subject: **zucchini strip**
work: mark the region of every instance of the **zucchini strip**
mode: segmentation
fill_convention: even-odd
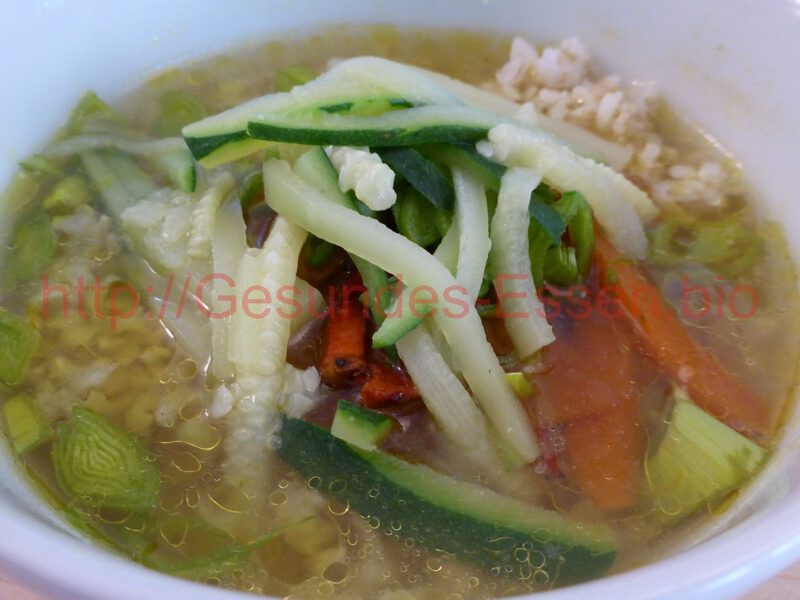
[[[264,178],[268,204],[281,215],[313,234],[365,259],[388,272],[399,275],[411,286],[430,286],[440,299],[450,299],[460,287],[448,270],[430,254],[376,220],[356,214],[351,210],[326,200],[324,196],[293,173],[287,162],[273,159],[264,163]],[[504,376],[504,372],[485,335],[481,321],[474,307],[466,301],[450,309],[436,311],[433,318],[446,337],[475,396],[499,434],[503,436],[518,455],[527,462],[535,460],[540,453],[533,430],[525,412]]]
[[[459,106],[423,106],[395,111],[372,117],[361,117],[337,114],[264,114],[248,122],[248,133],[252,138],[276,142],[286,142],[311,145],[356,146],[379,147],[442,143],[475,142],[485,138],[490,129],[502,121],[500,117],[481,110]]]
[[[478,298],[491,246],[487,203],[485,189],[481,183],[467,171],[453,166],[452,171],[456,196],[455,219],[458,225],[459,237],[459,246],[457,266],[457,280],[466,290],[470,302],[474,304]]]
[[[639,259],[645,257],[647,244],[642,221],[648,222],[657,216],[658,210],[647,195],[623,176],[605,166],[575,154],[567,148],[554,143],[543,133],[509,124],[501,124],[489,132],[489,141],[478,144],[479,151],[489,158],[503,163],[510,167],[524,167],[536,170],[546,181],[563,190],[576,190],[581,192],[589,203],[596,219],[608,234],[615,247],[628,256]]]
[[[496,210],[491,225],[491,234],[493,246],[493,274],[507,331],[520,358],[525,359],[556,339],[546,318],[544,308],[537,295],[533,280],[529,255],[528,229],[530,217],[528,209],[532,192],[540,183],[541,177],[531,169],[512,168],[503,176]]]
[[[421,395],[426,406],[447,437],[459,447],[484,464],[497,464],[500,460],[491,444],[488,424],[486,418],[463,385],[452,371],[437,347],[431,335],[425,327],[417,327],[406,334],[396,342],[398,353]]]

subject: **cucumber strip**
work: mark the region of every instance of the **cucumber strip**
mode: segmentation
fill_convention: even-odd
[[[430,161],[414,148],[402,147],[389,147],[376,150],[381,159],[392,168],[395,172],[403,177],[424,197],[439,209],[451,210],[454,204],[455,194],[453,185],[447,177]]]
[[[608,141],[580,127],[534,112],[532,105],[520,105],[512,101],[477,87],[436,72],[414,67],[430,77],[431,81],[452,92],[467,104],[496,113],[504,117],[516,119],[558,138],[560,142],[565,144],[574,152],[580,155],[592,158],[609,165],[616,170],[621,170],[630,160],[633,152],[630,148]],[[526,115],[522,111],[529,107],[530,114]]]
[[[492,574],[521,579],[530,575],[532,562],[520,557],[531,557],[547,579],[544,585],[549,587],[600,576],[612,563],[616,554],[616,545],[612,530],[602,525],[575,521],[563,515],[494,492],[484,487],[445,476],[423,465],[408,463],[383,452],[361,450],[345,443],[318,426],[295,419],[286,419],[281,430],[280,458],[304,477],[319,479],[319,488],[349,506],[363,517],[375,519],[387,533],[414,540],[417,545],[431,551],[442,551],[479,565]]]
[[[589,203],[596,219],[608,234],[614,246],[624,254],[634,258],[645,258],[647,244],[642,221],[648,222],[657,216],[659,211],[647,194],[642,191],[624,177],[607,167],[576,155],[567,148],[554,143],[541,133],[508,124],[500,124],[489,133],[489,141],[478,144],[479,151],[490,159],[498,160],[507,166],[517,166],[535,169],[549,183],[560,189],[580,191]]]
[[[145,158],[155,168],[168,178],[173,185],[187,192],[193,192],[196,187],[196,173],[195,164],[185,142],[180,138],[169,138],[155,141],[145,140],[131,140],[117,135],[91,134],[74,137],[56,143],[43,150],[44,155],[54,157],[65,157],[100,150],[115,149],[125,153]]]
[[[266,114],[248,123],[248,134],[255,139],[312,145],[355,146],[377,147],[443,143],[475,142],[486,137],[489,130],[502,121],[499,117],[483,111],[459,106],[424,106],[394,111],[373,117],[359,117],[336,114],[294,115],[276,114]]]
[[[374,219],[364,217],[330,201],[296,175],[286,162],[272,159],[264,164],[264,179],[268,204],[281,215],[320,238],[325,239],[393,274],[398,275],[410,286],[430,286],[440,299],[447,299],[449,291],[458,285],[448,270],[426,251]],[[466,305],[463,311],[436,311],[433,317],[451,347],[468,383],[493,425],[526,462],[534,461],[540,452],[529,419],[503,375],[503,369],[486,338],[480,318],[472,305]]]
[[[353,446],[368,450],[376,448],[390,433],[392,429],[392,419],[377,412],[360,407],[346,401],[342,400],[338,403],[331,429],[332,435]]]
[[[325,152],[322,148],[316,148],[309,151],[295,161],[293,167],[294,171],[324,195],[327,199],[352,210],[357,210],[357,206],[351,195],[342,192],[338,185],[338,175],[333,165]],[[381,324],[385,317],[385,312],[392,300],[388,279],[384,270],[357,256],[351,255],[354,263],[360,274],[369,295],[369,304],[371,312],[377,324]]]
[[[529,211],[528,206],[533,190],[539,185],[541,177],[533,171],[516,167],[508,170],[503,177],[496,210],[491,225],[491,236],[493,247],[492,267],[495,284],[504,315],[504,323],[516,351],[523,361],[556,339],[546,318],[544,308],[537,295],[532,276],[528,244]]]
[[[457,280],[466,291],[467,298],[473,305],[477,300],[481,287],[491,246],[489,230],[488,210],[485,189],[479,181],[465,170],[453,166],[452,171],[456,197],[455,219],[458,225],[459,237],[459,247],[457,267]]]
[[[499,462],[496,452],[492,446],[489,426],[485,416],[451,369],[438,349],[431,335],[425,327],[417,327],[396,341],[398,353],[421,395],[426,406],[447,438],[463,450],[468,452],[472,459],[484,465],[498,466]]]
[[[52,438],[53,430],[31,397],[26,395],[17,395],[7,400],[3,405],[3,414],[12,448],[17,455],[22,455],[38,447]]]

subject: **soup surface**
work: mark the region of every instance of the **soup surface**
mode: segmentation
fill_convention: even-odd
[[[487,598],[543,590],[634,568],[662,554],[724,511],[759,470],[777,439],[796,373],[799,328],[796,283],[780,226],[758,218],[737,162],[671,111],[652,84],[606,75],[576,38],[538,47],[521,38],[383,28],[345,29],[254,44],[156,74],[112,108],[89,93],[48,147],[25,161],[4,195],[6,235],[0,316],[0,400],[8,446],[43,498],[80,533],[153,569],[223,587],[287,598]],[[360,56],[382,57],[444,74],[479,88],[466,87],[417,70]],[[222,112],[265,94],[275,94],[230,114]]]

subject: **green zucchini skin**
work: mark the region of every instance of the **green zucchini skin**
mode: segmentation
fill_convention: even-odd
[[[246,129],[226,133],[222,133],[217,135],[201,136],[196,137],[192,136],[187,136],[184,138],[189,149],[195,159],[199,161],[208,156],[225,145],[250,139]]]
[[[544,522],[533,532],[491,522],[491,515],[484,519],[473,503],[459,511],[460,493],[482,489],[472,484],[459,484],[420,465],[411,465],[382,452],[359,450],[336,438],[323,428],[300,420],[286,418],[283,423],[278,452],[282,460],[310,481],[319,478],[319,491],[348,504],[363,517],[379,520],[381,529],[396,536],[414,540],[415,544],[425,549],[445,552],[484,568],[491,574],[516,579],[527,579],[537,567],[547,574],[547,587],[586,580],[602,575],[613,563],[616,553],[613,542],[582,543],[576,540],[560,539],[558,522],[551,528]],[[439,504],[420,496],[426,493],[418,488],[433,477],[456,485],[459,494],[446,495]],[[404,485],[390,479],[392,470],[409,472]],[[493,512],[488,503],[499,495],[487,492],[487,516]],[[554,522],[563,517],[552,512]],[[525,556],[534,557],[528,562],[523,561]],[[542,511],[531,506],[531,511]]]
[[[299,123],[295,124],[271,123],[266,119],[262,122],[248,124],[248,132],[252,138],[270,141],[323,146],[366,146],[370,147],[403,146],[437,143],[476,142],[486,137],[488,129],[479,126],[443,125],[434,125],[418,127],[373,128],[368,127],[348,129],[326,128],[322,123],[318,126]]]

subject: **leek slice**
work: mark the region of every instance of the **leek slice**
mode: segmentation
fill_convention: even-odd
[[[287,162],[273,159],[264,163],[264,179],[268,204],[280,214],[316,236],[329,241],[391,273],[400,275],[409,286],[430,286],[440,298],[447,298],[447,291],[457,288],[458,284],[448,270],[430,254],[376,220],[356,214],[351,210],[328,201],[324,196],[293,173]],[[439,310],[432,316],[451,347],[469,385],[497,431],[524,461],[533,461],[540,453],[527,415],[504,377],[503,370],[486,338],[481,321],[474,307],[467,304],[461,314]]]
[[[93,508],[106,507],[146,512],[155,508],[160,486],[160,475],[155,463],[150,460],[145,448],[137,437],[124,431],[110,420],[84,407],[74,407],[70,420],[60,423],[56,428],[52,457],[58,481],[63,490],[74,500]]]
[[[29,362],[37,347],[39,339],[38,333],[27,320],[19,317],[0,307],[0,382],[11,386],[16,385],[22,381]]]
[[[3,407],[3,413],[12,447],[19,456],[34,449],[49,440],[52,436],[53,431],[49,424],[41,413],[31,397],[24,395],[18,395],[6,401]]]
[[[533,191],[540,183],[541,177],[534,171],[515,167],[508,170],[503,177],[496,210],[490,227],[493,245],[492,270],[501,305],[507,331],[516,351],[523,360],[528,357],[555,340],[552,329],[547,321],[544,308],[537,295],[531,271],[528,236],[529,217],[528,206]]]
[[[751,477],[764,461],[768,453],[764,449],[691,403],[685,393],[677,392],[677,399],[665,436],[655,453],[646,463],[647,479],[660,519],[667,522],[679,521],[704,507],[712,508]]]

